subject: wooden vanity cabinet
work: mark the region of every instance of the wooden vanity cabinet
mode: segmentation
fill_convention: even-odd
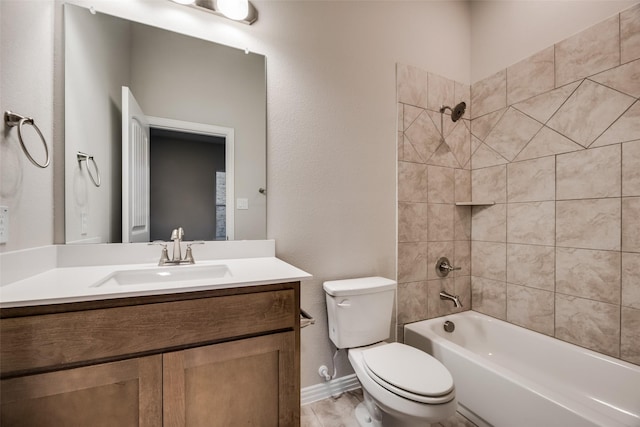
[[[7,426],[237,426],[298,426],[300,421],[300,372],[299,282],[189,293],[0,310],[0,425]]]

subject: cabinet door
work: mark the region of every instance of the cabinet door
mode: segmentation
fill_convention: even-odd
[[[299,426],[299,393],[297,389],[298,374],[295,364],[295,332],[284,332],[164,354],[163,369],[164,398],[163,411],[164,427],[190,427],[205,426],[209,427],[256,426],[264,427],[277,426]]]
[[[0,424],[4,427],[14,426],[27,427],[57,426],[74,427],[116,427],[129,426],[154,427],[162,424],[162,355],[152,356],[34,375],[2,380],[0,390]]]

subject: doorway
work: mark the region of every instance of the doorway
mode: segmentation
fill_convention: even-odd
[[[150,127],[150,209],[152,213],[150,220],[150,240],[168,240],[173,229],[179,226],[184,227],[186,240],[226,240],[226,180],[225,157],[225,137],[200,134]]]
[[[150,240],[168,240],[173,229],[179,227],[184,227],[186,240],[234,240],[234,129],[211,125],[147,116],[150,128]]]

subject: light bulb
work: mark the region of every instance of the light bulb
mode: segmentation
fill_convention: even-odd
[[[248,0],[217,0],[217,10],[227,17],[234,20],[242,20],[246,18],[248,14],[249,8]]]

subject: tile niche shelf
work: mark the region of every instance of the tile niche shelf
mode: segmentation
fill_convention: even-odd
[[[457,206],[488,206],[495,205],[496,201],[488,201],[485,200],[481,201],[471,201],[455,202],[456,207]]]

